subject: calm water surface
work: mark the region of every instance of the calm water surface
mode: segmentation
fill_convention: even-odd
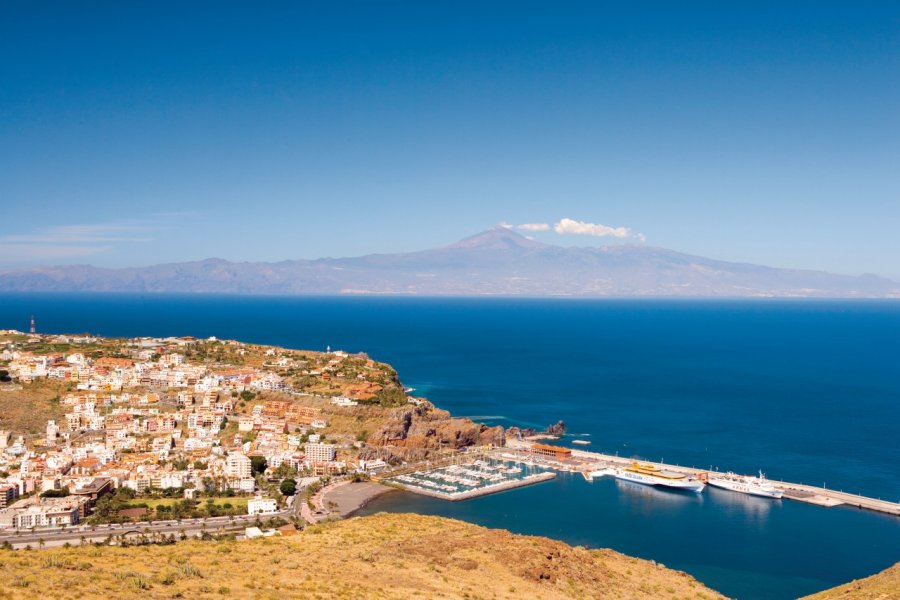
[[[445,409],[495,424],[543,427],[559,418],[565,420],[571,433],[592,442],[589,449],[690,465],[754,472],[761,467],[769,476],[900,500],[900,303],[817,301],[590,301],[228,297],[102,295],[4,295],[0,297],[0,328],[27,329],[29,314],[35,314],[40,332],[88,332],[110,336],[210,335],[300,348],[360,350],[396,366],[404,382]],[[698,497],[605,480],[589,483],[578,477],[561,476],[553,482],[455,504],[402,493],[390,494],[374,502],[367,510],[405,510],[442,515],[595,547],[609,547],[687,571],[723,593],[740,598],[792,598],[873,573],[900,560],[900,519],[844,508],[824,509],[792,502],[755,499],[711,489]]]

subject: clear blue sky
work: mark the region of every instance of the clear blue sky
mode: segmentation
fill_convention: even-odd
[[[6,0],[0,8],[0,268],[81,262],[115,267],[218,256],[234,260],[275,260],[403,251],[442,245],[502,222],[547,224],[548,230],[529,233],[542,241],[561,244],[645,243],[722,259],[900,278],[900,2],[599,3],[513,2],[197,3],[65,2],[57,5]],[[578,223],[553,229],[564,218]]]

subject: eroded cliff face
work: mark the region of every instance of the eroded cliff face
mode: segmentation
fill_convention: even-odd
[[[496,446],[503,446],[505,439],[504,430],[501,426],[491,427],[463,418],[453,418],[448,411],[439,409],[424,400],[421,404],[397,408],[386,418],[382,427],[368,437],[367,444],[380,449],[379,456],[385,456],[384,449],[389,449],[388,458],[422,458],[442,449],[458,449],[471,446],[492,444]],[[377,454],[370,451],[365,453],[365,447],[363,454]]]

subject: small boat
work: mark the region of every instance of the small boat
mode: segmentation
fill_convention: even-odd
[[[606,469],[601,469],[590,472],[589,475],[591,479],[596,478],[607,476],[613,476],[616,474],[616,470],[612,468],[604,468]]]

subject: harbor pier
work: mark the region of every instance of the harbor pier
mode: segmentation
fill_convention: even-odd
[[[508,480],[504,482],[464,491],[451,493],[427,489],[396,482],[388,482],[403,489],[418,494],[455,502],[505,491],[550,480],[556,477],[555,473],[549,471],[547,472],[530,475],[522,479]]]
[[[825,507],[845,505],[900,517],[900,503],[873,498],[832,489],[790,482],[767,479],[773,486],[783,491],[783,498]],[[562,471],[579,472],[587,479],[591,479],[590,473],[595,471],[630,466],[636,459],[574,449],[566,449],[566,452],[554,457],[544,455],[540,457],[542,463]],[[532,445],[529,441],[509,440],[506,447],[494,450],[499,454],[515,452],[509,456],[521,457],[533,455]],[[669,464],[652,461],[639,461],[667,470],[694,476],[700,476],[709,472],[708,470]]]
[[[380,483],[415,493],[454,502],[496,493],[546,481],[556,477],[556,470],[548,465],[539,465],[530,461],[510,460],[490,452],[482,450],[471,453],[454,453],[453,458],[445,457],[440,460],[410,465],[380,475],[375,479]]]
[[[580,473],[588,482],[593,479],[592,473],[613,474],[616,469],[630,466],[637,459],[559,446],[551,446],[526,440],[507,440],[506,447],[482,448],[467,453],[451,452],[438,459],[399,467],[375,477],[376,481],[415,493],[451,501],[459,501],[516,488],[553,479],[556,472]],[[413,481],[404,481],[404,476],[428,474],[450,466],[465,466],[485,460],[513,463],[529,467],[537,467],[541,470],[522,477],[506,478],[484,485],[471,485],[463,489],[441,489],[441,484],[434,485]],[[900,503],[868,497],[843,491],[791,482],[767,479],[768,483],[783,492],[782,498],[824,507],[847,506],[900,517]],[[644,460],[639,461],[657,468],[703,479],[709,470]]]

